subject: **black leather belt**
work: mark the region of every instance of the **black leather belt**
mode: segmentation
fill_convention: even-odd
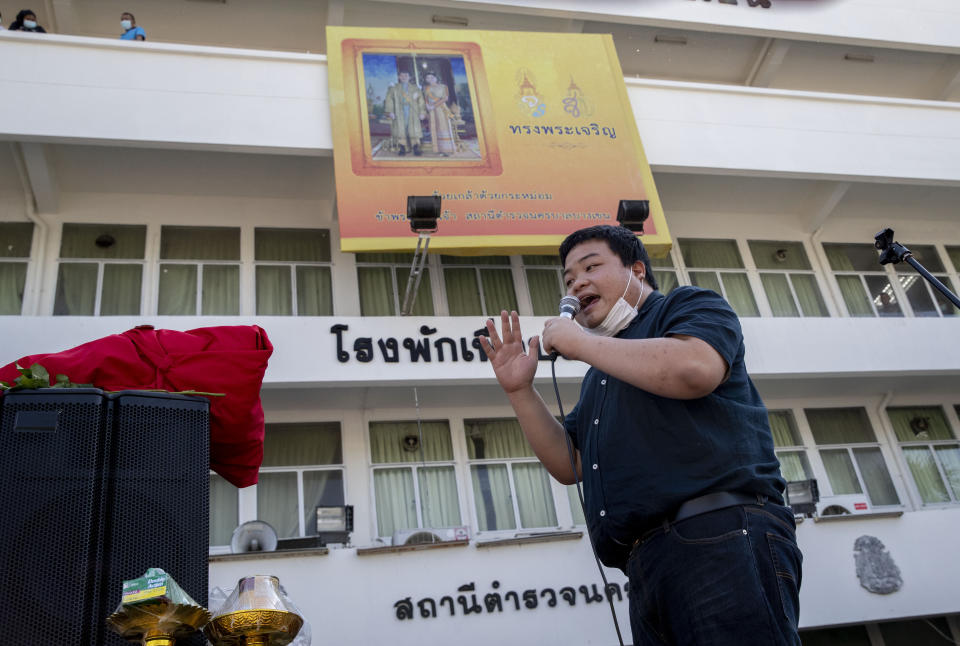
[[[678,522],[694,516],[734,506],[746,504],[761,504],[765,503],[765,497],[754,494],[747,494],[735,492],[715,492],[691,499],[682,504],[671,519],[672,522]]]

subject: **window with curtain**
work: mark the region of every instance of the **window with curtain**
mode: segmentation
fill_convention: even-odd
[[[812,479],[812,473],[804,446],[801,440],[792,411],[788,410],[773,410],[768,412],[768,416],[775,447],[775,452],[780,462],[782,475],[787,482],[791,482]]]
[[[361,311],[362,316],[399,316],[412,266],[413,254],[399,253],[356,253],[356,261]],[[420,316],[434,316],[433,294],[430,281],[429,258],[424,266],[411,313]]]
[[[960,446],[942,408],[938,406],[920,406],[916,407],[888,407],[887,413],[895,432],[899,445],[918,491],[924,504],[954,503],[960,501]]]
[[[54,307],[54,315],[106,316],[111,315],[140,315],[141,295],[146,233],[146,227],[131,225],[63,224]]]
[[[460,257],[443,255],[441,259],[446,297],[450,316],[497,316],[502,310],[513,311],[518,309],[517,300],[509,256]],[[553,313],[556,313],[556,301],[553,306]]]
[[[234,529],[239,525],[239,497],[237,488],[219,475],[211,472],[209,488],[210,497],[209,508],[209,545],[214,546],[226,546],[230,545]]]
[[[33,231],[33,224],[28,222],[0,222],[0,315],[20,315],[22,310],[25,281],[32,241]]]
[[[533,314],[537,316],[556,316],[559,302],[566,292],[563,285],[562,272],[557,254],[550,255],[524,255],[522,258],[527,285],[533,309]]]
[[[239,315],[240,229],[231,227],[162,226],[161,233],[158,302],[158,315]]]
[[[824,243],[823,247],[838,284],[844,302],[851,317],[903,316],[899,295],[891,283],[889,273],[879,264],[877,251],[872,244],[856,244]]]
[[[833,495],[865,494],[873,506],[898,505],[900,501],[865,409],[857,407],[850,408],[808,409],[804,411],[828,477]]]
[[[316,535],[315,510],[317,506],[335,506],[344,504],[342,443],[340,425],[336,422],[267,424],[265,428],[264,453],[257,486],[257,518],[271,524],[280,538]]]
[[[256,311],[259,315],[329,316],[333,314],[331,275],[331,256],[329,231],[322,229],[291,229],[255,228]]]
[[[685,266],[692,285],[714,291],[723,296],[740,317],[755,317],[760,315],[737,244],[734,240],[712,240],[678,239]]]
[[[960,246],[947,246],[946,249],[947,254],[953,267],[954,271],[960,272]]]
[[[677,272],[671,257],[668,255],[663,258],[650,258],[651,263],[658,286],[658,291],[664,294],[668,294],[675,288],[680,285]]]
[[[892,265],[914,315],[920,317],[954,316],[958,314],[956,307],[938,290],[925,279],[908,263],[900,263]],[[910,249],[914,258],[925,268],[952,291],[956,294],[956,289],[946,272],[946,269],[933,245],[911,245]]]
[[[516,419],[477,419],[464,421],[478,531],[493,531],[557,527],[557,518],[548,474],[536,458]]]
[[[370,423],[369,427],[378,537],[392,537],[395,531],[407,529],[452,527],[462,525],[449,424],[445,421],[425,421],[418,425],[417,421],[385,421]]]
[[[574,526],[579,526],[586,525],[585,517],[583,509],[581,505],[577,491],[576,485],[566,485],[566,489],[571,511]],[[581,482],[581,491],[583,486]]]
[[[798,242],[772,241],[749,241],[748,244],[774,317],[828,317],[828,312],[817,283],[816,278],[802,243]]]

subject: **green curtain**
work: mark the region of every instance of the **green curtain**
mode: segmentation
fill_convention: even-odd
[[[377,535],[383,537],[392,536],[394,532],[398,530],[418,527],[416,508],[416,501],[413,482],[413,474],[411,468],[383,468],[374,470],[374,491],[377,514]]]
[[[483,312],[479,283],[477,273],[474,268],[454,268],[446,267],[443,272],[445,288],[450,316],[482,316]]]
[[[393,269],[389,267],[373,267],[357,266],[358,284],[362,316],[394,316],[398,314],[399,305],[396,304],[398,298],[395,293],[396,289],[393,282]]]
[[[104,264],[103,279],[101,292],[100,315],[136,315],[140,313],[140,308],[142,277],[142,265],[136,264]]]
[[[731,240],[706,240],[680,239],[679,243],[685,265],[690,268],[729,269],[736,269],[745,267],[735,241]]]
[[[105,259],[144,259],[146,227],[141,225],[64,224],[62,228],[60,258]],[[109,244],[97,244],[98,239],[102,241],[107,235]]]
[[[721,273],[720,275],[723,282],[726,299],[737,314],[741,317],[755,317],[759,316],[759,311],[751,288],[746,274],[736,273]]]
[[[556,269],[535,269],[527,268],[525,272],[534,315],[539,316],[556,316],[558,304],[564,293],[558,273]]]
[[[918,407],[887,407],[887,413],[899,442],[950,440],[955,438],[942,408],[938,406],[920,406]]]
[[[815,277],[813,274],[801,274],[793,273],[789,275],[803,315],[807,317],[827,317],[829,314]]]
[[[295,466],[309,466],[343,464],[340,426],[338,422],[317,422],[315,423],[271,423],[266,425],[265,429],[262,467]]]
[[[799,311],[788,283],[787,276],[783,274],[760,273],[760,276],[762,284],[773,313],[774,317],[795,317],[799,316]]]
[[[470,460],[485,459],[497,459],[531,457],[535,457],[535,454],[527,441],[517,420],[513,419],[495,419],[491,420],[465,420],[464,423],[467,440],[468,456]]]
[[[424,461],[453,461],[453,452],[449,427],[447,421],[422,421],[422,441],[418,429],[417,421],[406,421],[404,422],[370,422],[371,461],[376,464],[391,463],[414,463]],[[408,438],[420,445],[411,450],[405,441]]]
[[[33,224],[29,222],[0,222],[0,254],[0,258],[22,258],[26,259],[30,257],[33,232]]]
[[[331,258],[329,231],[324,229],[296,229],[262,228],[257,227],[255,231],[255,261],[305,262],[330,262]]]
[[[554,526],[558,524],[548,475],[544,467],[538,462],[528,462],[524,463],[514,463],[511,467],[513,475],[521,527],[525,529]]]
[[[209,537],[209,545],[229,545],[232,537],[232,533],[239,523],[238,506],[238,489],[220,476],[215,474],[210,474]]]
[[[461,520],[454,467],[450,466],[417,467],[417,474],[423,527],[449,527],[459,525]]]
[[[871,317],[875,316],[870,300],[866,293],[862,282],[859,276],[851,275],[837,275],[836,278],[844,301],[851,317]]]
[[[518,310],[518,303],[515,290],[512,272],[509,268],[499,269],[492,269],[482,268],[480,272],[485,308],[484,315],[493,316],[499,314],[501,310],[512,311]]]
[[[664,294],[669,294],[674,289],[679,286],[679,283],[676,272],[671,270],[658,270],[660,269],[654,271],[654,277],[656,278],[658,285],[658,291]]]
[[[256,310],[258,315],[293,315],[291,266],[259,265],[256,268]]]
[[[880,449],[876,447],[853,448],[854,454],[866,487],[868,495],[873,505],[895,505],[900,503],[899,499]]]
[[[0,262],[0,315],[21,315],[23,296],[27,267],[27,263],[11,262]]]
[[[506,464],[483,464],[471,466],[472,481],[479,531],[490,531],[516,529],[516,522],[511,497],[508,472]]]
[[[924,504],[950,502],[950,496],[937,468],[933,453],[928,446],[912,446],[903,448],[903,453]]]
[[[93,316],[95,312],[98,265],[94,263],[68,263],[63,262],[59,263],[57,286],[55,296],[54,315],[70,315]]]
[[[870,443],[877,441],[865,410],[861,407],[851,408],[806,409],[805,413],[816,443],[821,445],[830,444]]]
[[[581,526],[586,524],[584,513],[577,492],[576,485],[567,485],[566,488],[570,505],[571,513],[574,525],[577,526]]]
[[[834,495],[858,494],[863,492],[847,449],[833,449],[831,450],[821,450],[820,454]]]
[[[223,261],[240,260],[240,229],[232,227],[200,227],[178,226],[162,226],[161,234],[160,258],[164,260],[219,260]]]
[[[223,265],[205,264],[202,268],[202,280],[201,311],[202,315],[239,315],[239,265]]]
[[[777,452],[776,454],[780,462],[782,475],[787,482],[791,482],[810,479],[812,473],[805,453],[800,450],[795,452]]]
[[[690,271],[689,275],[692,285],[698,287],[711,290],[722,295],[722,290],[718,276],[716,272],[708,271]]]
[[[788,447],[801,445],[793,414],[790,410],[776,410],[767,412],[775,447]]]
[[[298,266],[296,270],[297,288],[297,316],[333,316],[332,282],[330,267],[316,266]]]
[[[197,278],[198,266],[189,264],[161,264],[158,295],[158,315],[180,315],[195,316],[197,312]]]
[[[956,445],[949,445],[945,446],[935,446],[935,452],[936,456],[940,463],[947,480],[947,482],[952,492],[954,500],[960,500],[960,446]]]
[[[258,519],[268,522],[277,532],[279,538],[286,538],[299,536],[299,503],[297,487],[297,472],[278,472],[266,473],[260,472],[257,487],[257,513]]]
[[[850,271],[873,272],[880,271],[878,261],[878,254],[873,244],[824,243],[823,247],[831,268],[835,271]]]
[[[812,269],[802,243],[798,242],[778,241],[747,241],[755,264],[758,269],[783,270],[808,270]]]

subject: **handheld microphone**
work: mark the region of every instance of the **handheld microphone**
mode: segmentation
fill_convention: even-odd
[[[559,307],[559,316],[563,318],[573,319],[580,310],[581,307],[579,299],[570,295],[566,295],[560,300]],[[555,361],[559,355],[558,351],[553,351],[549,354],[551,361]]]

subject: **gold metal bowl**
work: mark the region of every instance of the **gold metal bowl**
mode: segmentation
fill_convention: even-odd
[[[108,625],[122,637],[129,641],[136,641],[153,646],[163,646],[174,643],[178,638],[184,637],[197,630],[210,620],[210,613],[204,608],[192,605],[176,604],[164,599],[159,599],[151,602],[123,605],[119,611],[114,613],[107,618]]]
[[[303,624],[303,619],[293,612],[270,609],[248,609],[217,616],[206,625],[204,631],[209,640],[217,646],[250,646],[255,645],[284,646],[293,641]]]

